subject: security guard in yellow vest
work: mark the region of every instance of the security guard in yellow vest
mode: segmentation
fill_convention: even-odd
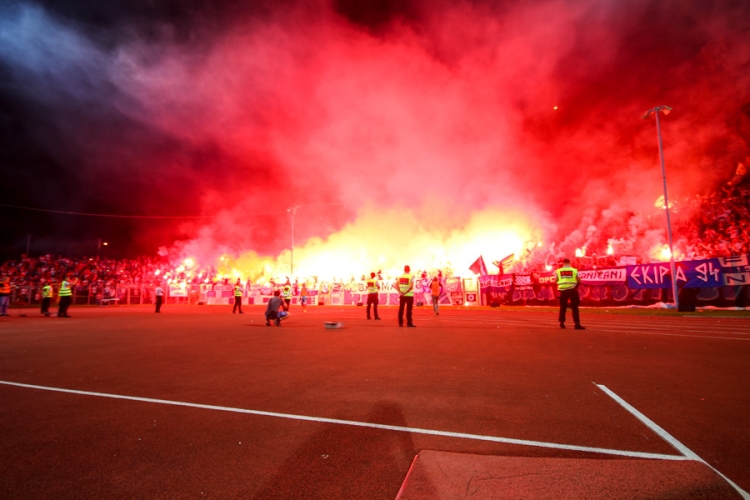
[[[239,314],[243,314],[242,307],[241,308],[242,302],[242,287],[238,283],[234,288],[234,305],[232,313],[234,314],[239,307]]]
[[[371,318],[370,310],[372,304],[374,313],[374,320],[380,320],[378,313],[378,306],[379,300],[378,293],[379,289],[377,281],[377,276],[375,272],[371,272],[370,277],[366,282],[368,295],[367,298],[367,319],[370,320]]]
[[[586,330],[580,323],[579,308],[579,301],[578,286],[581,282],[577,269],[572,267],[570,259],[564,258],[562,267],[556,270],[556,281],[560,299],[559,323],[561,330],[565,328],[567,306],[569,301],[576,330]]]
[[[50,316],[49,309],[53,292],[52,291],[51,283],[47,281],[47,284],[41,288],[41,293],[42,297],[41,308],[41,313],[46,316]]]
[[[288,311],[290,306],[292,294],[292,287],[288,280],[287,282],[283,287],[281,293],[283,301],[285,305],[284,310]]]
[[[414,276],[410,274],[410,266],[404,266],[404,274],[399,277],[397,282],[399,293],[399,300],[398,323],[401,328],[403,324],[404,308],[406,311],[407,327],[417,327],[414,325],[412,315],[414,299]]]
[[[71,286],[67,276],[61,283],[60,288],[58,292],[59,302],[59,306],[57,316],[60,317],[70,317],[68,314],[68,309],[72,301],[72,293]]]

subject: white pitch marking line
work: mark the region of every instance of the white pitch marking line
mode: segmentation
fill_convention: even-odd
[[[750,495],[740,487],[684,445],[662,428],[616,394],[605,386],[593,383],[599,388],[658,435],[686,457],[687,459],[701,462],[710,468],[725,480],[746,500],[750,500]]]
[[[247,414],[316,422],[395,431],[455,438],[494,442],[508,444],[584,452],[649,459],[656,459],[677,461],[690,460],[687,456],[650,453],[624,450],[619,450],[552,443],[463,433],[434,430],[345,420],[289,414],[203,404],[103,393],[42,386],[6,381],[0,381],[2,385],[82,395],[169,405]]]

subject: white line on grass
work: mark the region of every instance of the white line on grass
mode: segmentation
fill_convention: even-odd
[[[700,462],[706,465],[724,479],[746,500],[750,500],[750,495],[728,478],[684,445],[662,428],[616,394],[605,386],[593,383],[599,388],[663,439],[681,453],[688,459]]]
[[[8,381],[0,381],[2,385],[73,394],[169,405],[194,408],[273,417],[322,423],[343,425],[428,435],[493,442],[508,444],[546,448],[648,459],[656,459],[678,461],[691,459],[683,455],[672,455],[570,445],[490,436],[416,428],[346,420],[271,412],[167,400],[59,388],[27,384]]]

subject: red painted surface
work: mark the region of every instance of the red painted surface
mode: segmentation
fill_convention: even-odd
[[[694,461],[679,462],[659,460],[615,460],[502,457],[428,451],[421,452],[400,500],[451,500],[469,498],[473,500],[514,499],[619,499],[623,500],[677,498],[682,499],[740,500],[741,496],[723,479],[704,464]]]
[[[155,316],[150,308],[72,309],[70,319],[11,316],[0,323],[0,380],[80,390],[384,424],[642,452],[676,454],[674,450],[591,383],[604,384],[745,490],[750,490],[750,446],[747,360],[750,353],[750,323],[747,319],[622,316],[581,312],[587,331],[558,330],[554,313],[443,309],[437,318],[426,308],[415,308],[416,329],[397,328],[395,308],[382,308],[383,322],[366,321],[363,308],[310,307],[305,315],[297,308],[281,327],[264,327],[261,307],[249,307],[242,317],[220,308],[172,306]],[[0,491],[11,498],[187,498],[395,498],[415,455],[424,449],[505,457],[623,460],[586,453],[461,439],[59,393],[0,385]],[[344,329],[325,330],[324,321],[344,321]]]

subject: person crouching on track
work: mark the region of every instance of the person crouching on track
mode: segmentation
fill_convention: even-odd
[[[562,267],[556,270],[556,281],[560,297],[559,325],[561,329],[565,329],[566,312],[569,301],[576,330],[586,330],[580,323],[579,308],[579,301],[578,286],[581,282],[577,269],[572,267],[570,259],[564,258]]]
[[[280,326],[280,322],[288,317],[288,313],[283,310],[283,301],[280,295],[280,291],[276,290],[273,297],[268,302],[267,308],[265,312],[266,326],[271,326],[271,320],[274,320],[276,326]]]

